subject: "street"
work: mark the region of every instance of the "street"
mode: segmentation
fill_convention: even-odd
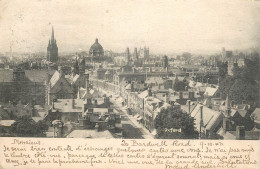
[[[113,93],[106,91],[100,90],[98,91],[103,93],[101,94],[108,93],[112,95],[112,99],[111,97],[110,100],[113,104],[114,112],[120,114],[121,116],[121,121],[123,129],[124,129],[123,134],[123,138],[130,139],[153,139],[153,136],[145,129],[144,129],[142,125],[137,122],[135,118],[131,115],[128,115],[126,110],[119,101],[115,98],[115,94],[112,94]]]

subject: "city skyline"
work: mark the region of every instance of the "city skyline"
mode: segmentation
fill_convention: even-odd
[[[241,49],[246,49],[260,46],[260,39],[259,34],[260,22],[256,19],[260,12],[260,2],[237,1],[233,1],[218,3],[211,1],[202,2],[194,0],[189,2],[183,1],[166,1],[162,2],[156,1],[147,1],[138,3],[137,1],[126,2],[116,1],[112,3],[109,1],[90,1],[86,2],[80,1],[73,1],[70,3],[62,3],[62,1],[34,1],[30,3],[24,3],[17,1],[2,1],[0,6],[2,13],[0,23],[2,27],[0,45],[0,52],[10,52],[11,47],[13,52],[45,52],[51,32],[51,27],[54,26],[55,31],[55,35],[60,52],[67,52],[88,51],[97,37],[105,50],[111,50],[117,52],[123,52],[128,46],[133,53],[134,47],[149,46],[152,53],[177,53],[182,51],[197,52],[215,52],[220,51],[223,46],[230,50]]]

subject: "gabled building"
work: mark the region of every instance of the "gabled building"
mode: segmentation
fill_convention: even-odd
[[[193,110],[192,110],[190,115],[195,119],[195,127],[200,134],[200,136],[204,135],[208,136],[212,134],[217,132],[221,127],[222,123],[224,117],[222,113],[218,111],[215,111],[201,104],[197,104]]]
[[[21,68],[16,68],[13,70],[8,69],[6,70],[0,70],[0,101],[4,103],[12,102],[16,104],[20,101],[23,104],[31,103],[32,100],[35,100],[35,104],[44,105],[45,103],[46,85],[45,81],[48,79],[47,72],[51,77],[55,71],[51,70],[25,70]]]
[[[47,83],[47,91],[46,89],[47,94],[46,101],[48,105],[51,105],[52,101],[58,99],[73,99],[74,97],[73,88],[72,86],[65,77],[65,75],[62,71],[60,67],[59,66],[59,70],[54,73],[52,77],[51,77]]]
[[[251,115],[251,117],[254,121],[254,125],[257,130],[260,130],[260,108],[256,108]]]

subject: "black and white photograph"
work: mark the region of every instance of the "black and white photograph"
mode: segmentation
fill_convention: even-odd
[[[10,1],[0,0],[0,137],[7,137],[110,139],[186,139],[217,140],[260,140],[260,111],[259,88],[260,76],[259,72],[260,50],[260,2],[241,0],[220,1],[184,0],[166,1],[149,0],[141,1],[97,0],[78,1],[70,0],[63,1],[59,0]]]

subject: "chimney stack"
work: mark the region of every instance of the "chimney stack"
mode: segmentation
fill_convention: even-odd
[[[190,115],[191,112],[191,100],[187,100],[188,104],[188,109]]]
[[[223,129],[225,133],[227,133],[225,132],[230,130],[230,122],[229,118],[225,117],[223,119]]]
[[[183,99],[183,92],[181,90],[179,93],[179,98],[182,99]]]
[[[86,71],[84,75],[85,77],[85,85],[87,93],[87,97],[89,97],[89,89],[90,91],[89,86],[89,73],[87,72]]]
[[[244,140],[245,138],[245,127],[243,126],[236,126],[236,139],[239,140]]]
[[[96,123],[95,128],[96,131],[99,132],[99,125],[100,124]]]
[[[55,109],[54,104],[54,98],[52,101],[52,109]]]
[[[75,107],[75,101],[76,100],[72,99],[71,104],[72,109],[76,108]]]
[[[201,104],[200,109],[200,139],[201,137],[202,131],[204,127],[203,118],[203,107]]]
[[[169,96],[166,92],[165,97],[165,102],[168,103],[169,103]]]
[[[131,92],[134,92],[134,84],[135,83],[131,82]]]
[[[148,96],[152,96],[152,92],[150,86],[148,89]]]
[[[58,70],[60,78],[62,75],[63,77],[63,72],[61,66],[58,66]]]

